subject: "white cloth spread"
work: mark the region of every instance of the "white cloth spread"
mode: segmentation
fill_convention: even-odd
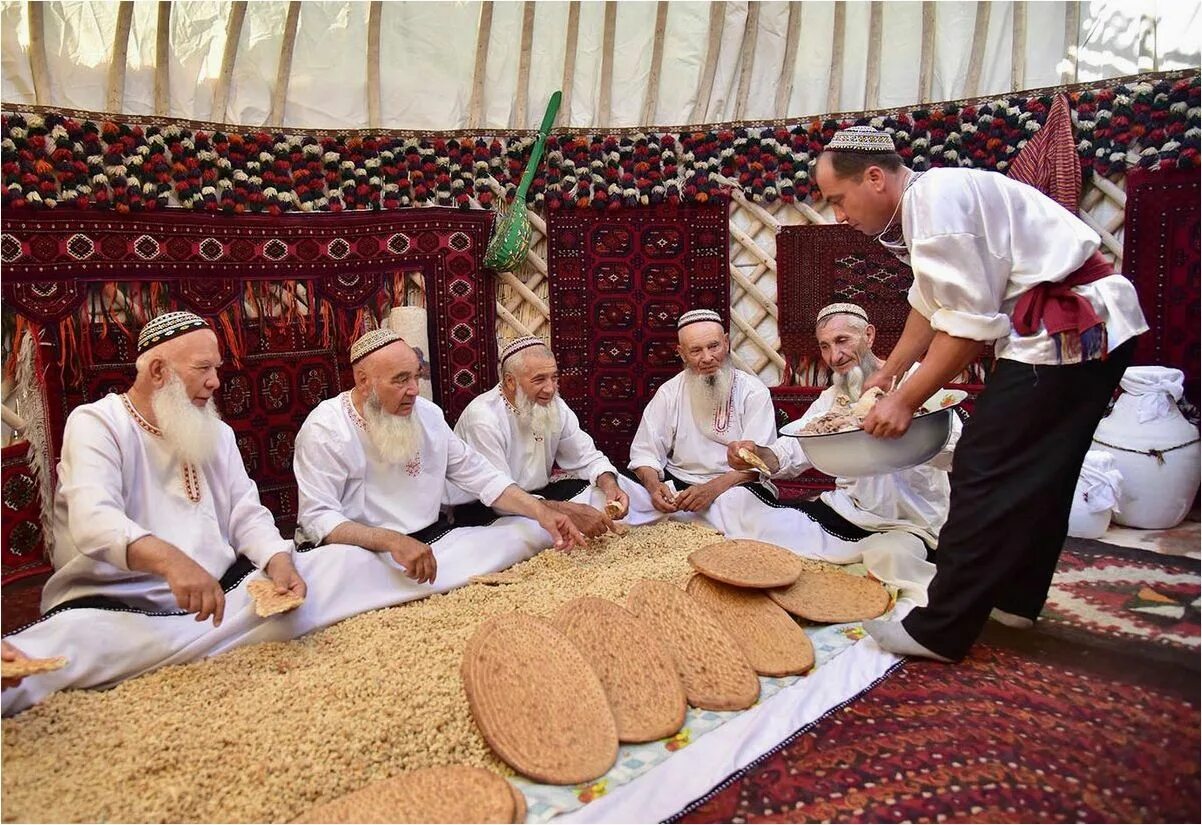
[[[932,328],[956,337],[994,343],[996,356],[1031,364],[1059,364],[1055,343],[1045,330],[1027,337],[1015,334],[1009,316],[1021,295],[1039,283],[1061,281],[1081,266],[1099,246],[1099,236],[1087,225],[1034,188],[992,171],[936,168],[924,173],[904,194],[902,204],[902,228],[914,277],[908,302],[931,323]],[[1110,351],[1148,329],[1132,282],[1117,274],[1073,289],[1090,303],[1106,325]]]

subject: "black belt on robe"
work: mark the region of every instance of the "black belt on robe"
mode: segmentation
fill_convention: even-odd
[[[454,507],[454,527],[486,526],[505,515],[478,501]],[[550,500],[566,502],[583,492],[591,484],[587,480],[564,478],[550,483],[539,490],[530,491],[531,495],[538,496]]]

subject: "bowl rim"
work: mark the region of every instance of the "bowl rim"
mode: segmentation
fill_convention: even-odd
[[[949,388],[943,388],[931,396],[932,399],[943,394],[951,394],[959,397],[952,403],[940,406],[934,409],[925,409],[921,412],[915,414],[912,418],[917,419],[923,418],[946,411],[950,411],[960,406],[968,398],[968,393],[964,390]],[[865,432],[861,427],[829,433],[785,433],[783,428],[797,422],[790,422],[777,429],[779,436],[801,439],[812,439],[827,438],[835,436],[847,436],[852,434]]]

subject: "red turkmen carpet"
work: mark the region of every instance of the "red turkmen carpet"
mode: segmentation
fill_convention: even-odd
[[[954,666],[909,659],[856,699],[824,716],[684,810],[675,822],[1200,822],[1198,623],[1198,562],[1071,538],[1062,556],[1052,596],[1036,629],[1018,632],[991,623],[966,661]]]

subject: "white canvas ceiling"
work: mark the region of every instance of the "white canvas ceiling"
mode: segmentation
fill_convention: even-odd
[[[384,2],[103,2],[3,2],[0,6],[3,103],[143,114],[256,126],[271,123],[297,128],[508,129],[536,127],[548,95],[568,79],[559,125],[592,128],[766,119],[899,106],[1199,65],[1199,0],[1098,0],[1094,2],[802,2],[620,2],[608,11],[602,2]],[[280,72],[284,44],[292,43],[291,66]],[[378,43],[378,82],[371,70],[372,41]],[[121,52],[125,23],[124,62],[112,70],[113,55]],[[290,5],[296,22],[294,40],[287,37]],[[168,22],[169,40],[159,42],[160,19]],[[925,38],[930,69],[922,71]],[[237,48],[226,48],[231,31]]]

